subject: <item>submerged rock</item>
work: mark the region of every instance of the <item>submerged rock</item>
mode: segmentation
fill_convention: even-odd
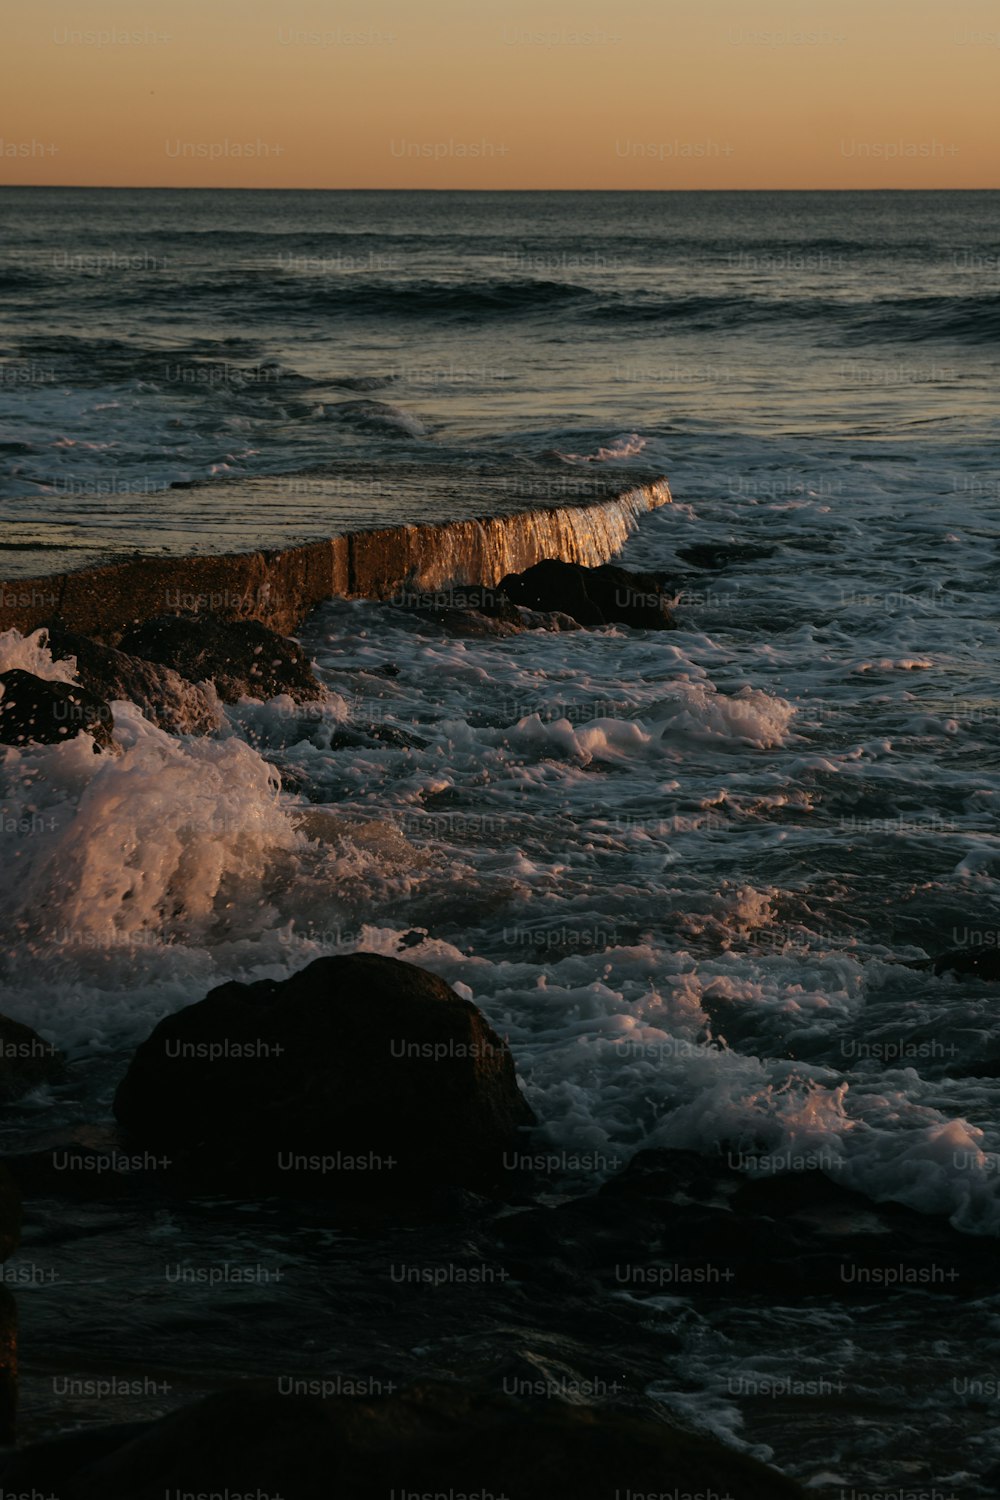
[[[692,545],[677,549],[677,555],[685,561],[698,568],[716,571],[722,570],[734,562],[752,561],[771,557],[778,550],[772,545],[729,543],[705,543]]]
[[[284,982],[230,983],[213,990],[204,1000],[162,1020],[138,1050],[115,1098],[115,1116],[134,1139],[182,1158],[190,1172],[208,1182],[244,1180],[298,1193],[404,1194],[423,1184],[455,1184],[490,1191],[503,1180],[503,1157],[534,1117],[519,1090],[510,1052],[474,1005],[458,996],[442,979],[408,963],[370,953],[319,959]]]
[[[63,1500],[161,1500],[164,1493],[279,1494],[286,1500],[383,1500],[394,1494],[515,1497],[519,1500],[549,1500],[560,1494],[586,1500],[612,1500],[615,1494],[726,1495],[732,1500],[795,1500],[805,1493],[793,1480],[710,1437],[671,1426],[647,1407],[637,1410],[571,1404],[565,1400],[515,1401],[495,1391],[429,1382],[387,1395],[368,1396],[296,1394],[291,1376],[292,1393],[282,1395],[278,1377],[269,1385],[259,1382],[209,1396],[144,1426],[80,1433],[30,1447],[0,1463],[4,1491],[57,1490]],[[302,1380],[306,1391],[324,1389],[322,1380]]]
[[[840,1299],[891,1297],[908,1288],[950,1296],[977,1296],[996,1291],[996,1239],[960,1232],[946,1220],[894,1202],[878,1201],[836,1182],[814,1163],[822,1161],[822,1152],[802,1153],[796,1166],[778,1171],[778,1159],[765,1153],[733,1152],[727,1160],[682,1150],[652,1149],[639,1152],[624,1170],[587,1198],[511,1216],[498,1226],[503,1263],[525,1281],[562,1276],[570,1265],[609,1290],[627,1285],[634,1296],[678,1295],[739,1300],[760,1294],[788,1301],[802,1297]],[[755,1168],[771,1175],[750,1176]]]
[[[934,974],[954,973],[992,982],[1000,981],[1000,947],[996,944],[982,944],[961,947],[945,951],[930,962]]]
[[[114,723],[110,704],[85,687],[41,678],[17,667],[0,674],[0,744],[15,745],[59,743],[85,733],[93,737],[95,750],[111,748]]]
[[[520,612],[506,594],[481,586],[468,585],[424,593],[401,593],[391,601],[408,612],[442,627],[453,634],[475,637],[502,636],[519,633],[524,627]]]
[[[167,731],[183,733],[209,733],[218,728],[218,709],[204,688],[186,680],[173,669],[102,644],[74,632],[55,629],[48,631],[48,646],[54,659],[76,658],[76,677],[85,688],[107,701],[126,700],[138,706],[148,718]]]
[[[475,610],[444,607],[429,608],[420,612],[424,619],[443,628],[451,634],[473,638],[504,637],[520,633],[525,627],[518,612],[511,603],[511,618],[503,618]]]
[[[635,572],[610,564],[592,568],[556,560],[539,562],[522,573],[506,575],[498,587],[515,603],[536,611],[555,612],[569,616],[583,626],[598,626],[610,623],[624,623],[634,628],[669,629],[675,625],[659,578],[655,575]]]
[[[30,1027],[0,1014],[0,1104],[11,1103],[45,1083],[57,1082],[64,1076],[65,1062],[58,1050],[44,1040]]]
[[[211,681],[223,702],[232,703],[247,695],[264,700],[286,693],[299,703],[322,698],[322,688],[303,649],[294,641],[280,635],[254,620],[228,621],[212,615],[193,616],[160,616],[128,630],[118,644],[121,652],[169,667],[191,682]]]
[[[373,741],[391,748],[407,749],[427,747],[426,740],[400,727],[387,724],[366,723],[342,726],[331,732],[328,744],[330,751],[367,746]]]

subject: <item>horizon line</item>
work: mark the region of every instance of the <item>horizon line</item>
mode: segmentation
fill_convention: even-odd
[[[971,193],[1000,192],[1000,186],[948,187],[881,186],[877,187],[784,187],[708,188],[672,187],[648,188],[566,188],[544,187],[481,188],[461,187],[340,187],[212,184],[106,184],[28,183],[0,182],[0,189],[97,191],[220,192],[478,193],[485,196],[515,193],[580,194],[712,194],[779,193]]]

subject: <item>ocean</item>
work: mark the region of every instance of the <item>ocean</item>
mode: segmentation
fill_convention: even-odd
[[[227,979],[283,978],[319,955],[370,949],[427,966],[477,1003],[508,1042],[540,1125],[535,1148],[560,1159],[558,1200],[593,1189],[643,1148],[678,1147],[728,1159],[751,1174],[813,1167],[872,1202],[901,1202],[978,1237],[1000,1234],[1000,1075],[1000,1022],[994,985],[910,966],[951,947],[1000,943],[1000,683],[998,382],[1000,197],[995,193],[442,193],[7,189],[0,191],[0,576],[103,549],[126,551],[133,516],[146,550],[212,550],[211,527],[179,509],[188,484],[266,477],[322,484],[326,466],[447,471],[468,516],[470,476],[665,475],[674,501],[641,520],[620,561],[670,577],[678,629],[668,634],[615,628],[466,640],[386,602],[330,600],[300,632],[329,694],[308,716],[285,700],[233,706],[217,738],[170,737],[129,706],[115,707],[122,757],[93,756],[76,741],[0,757],[0,1007],[79,1060],[75,1085],[5,1112],[6,1149],[31,1147],[59,1125],[102,1126],[127,1058],[155,1021]],[[664,1288],[607,1290],[663,1338],[663,1371],[645,1385],[665,1408],[827,1492],[950,1483],[963,1498],[994,1493],[985,1477],[1000,1458],[1000,1415],[968,1390],[989,1380],[1000,1346],[1000,1295],[958,1300],[942,1288],[906,1287],[861,1302],[723,1296],[708,1304]],[[415,1365],[382,1291],[366,1305],[367,1338],[345,1325],[344,1298],[365,1293],[364,1246],[263,1204],[240,1210],[50,1203],[29,1224],[21,1256],[56,1273],[18,1285],[27,1432],[109,1413],[57,1384],[64,1374],[153,1345],[171,1392],[130,1394],[115,1416],[161,1411],[231,1369],[264,1369],[278,1348],[309,1367],[400,1377]],[[165,1281],[162,1263],[226,1257],[287,1267],[288,1285],[213,1286]],[[52,672],[44,644],[0,636],[0,663]],[[458,1315],[420,1347],[442,1369],[471,1335]],[[474,1337],[484,1348],[508,1326],[479,1298]],[[323,525],[288,506],[287,541]],[[365,734],[373,720],[406,731],[407,745]],[[384,524],[391,494],[371,494],[370,524]],[[548,1334],[534,1323],[521,1336],[536,1353]],[[255,515],[234,516],[255,545]]]

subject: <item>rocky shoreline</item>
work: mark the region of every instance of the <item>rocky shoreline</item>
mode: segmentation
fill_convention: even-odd
[[[548,1330],[549,1341],[496,1337],[464,1362],[441,1360],[432,1379],[416,1379],[402,1356],[379,1389],[291,1389],[245,1381],[146,1423],[56,1437],[0,1457],[4,1490],[47,1487],[67,1500],[159,1496],[163,1489],[267,1489],[290,1500],[443,1489],[537,1497],[559,1491],[609,1497],[616,1491],[731,1494],[737,1500],[805,1494],[796,1483],[707,1435],[677,1426],[646,1393],[662,1366],[664,1343],[648,1331],[660,1296],[817,1298],[827,1307],[916,1287],[961,1300],[995,1287],[993,1243],[957,1233],[945,1222],[891,1203],[875,1204],[813,1169],[756,1177],[726,1161],[682,1151],[642,1152],[599,1189],[566,1195],[534,1132],[538,1123],[520,1092],[509,1048],[474,1004],[434,975],[402,960],[362,953],[318,960],[283,981],[222,985],[161,1021],[135,1053],[114,1095],[115,1128],[69,1134],[50,1148],[10,1154],[0,1177],[0,1249],[9,1257],[18,1242],[21,1200],[129,1198],[149,1209],[176,1201],[275,1198],[289,1217],[316,1215],[364,1243],[363,1255],[391,1267],[407,1242],[408,1262],[493,1300],[507,1326]],[[53,658],[76,663],[77,684],[53,682],[17,668],[0,675],[0,744],[56,743],[86,733],[100,754],[115,754],[113,704],[127,697],[168,733],[211,734],[219,727],[219,704],[280,695],[306,705],[323,691],[303,650],[260,621],[178,613],[87,636],[46,621]],[[460,636],[609,625],[671,629],[670,580],[611,566],[542,561],[485,587],[404,593],[398,605]],[[5,1103],[65,1080],[67,1064],[31,1029],[0,1018],[3,1053],[0,1090]],[[0,1300],[0,1440],[13,1440],[16,1385],[15,1300],[4,1286]],[[416,1279],[399,1301],[399,1350],[430,1344],[433,1328]],[[962,950],[927,962],[995,981],[995,954]],[[56,1155],[74,1152],[108,1169],[62,1173]],[[343,1307],[354,1347],[363,1347],[365,1311]],[[456,1299],[433,1310],[444,1327],[470,1315]]]
[[[218,613],[164,613],[88,636],[67,628],[62,616],[38,626],[54,658],[75,662],[76,684],[52,681],[16,668],[0,674],[0,744],[57,743],[85,732],[93,737],[96,749],[113,749],[113,700],[128,699],[164,730],[188,733],[210,732],[218,727],[217,702],[234,703],[244,696],[267,699],[286,694],[297,704],[320,699],[322,688],[299,646],[255,618],[232,619]],[[460,634],[501,635],[532,628],[571,629],[619,622],[637,628],[670,629],[673,623],[664,580],[605,564],[592,567],[561,560],[545,560],[520,573],[503,575],[494,588],[460,586],[430,593],[405,590],[391,601]]]

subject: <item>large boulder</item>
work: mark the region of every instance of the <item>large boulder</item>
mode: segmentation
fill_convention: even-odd
[[[246,696],[265,700],[286,693],[299,703],[322,698],[322,688],[314,674],[307,655],[298,644],[254,620],[228,621],[212,615],[182,616],[171,615],[151,619],[127,631],[119,642],[120,651],[171,668],[190,682],[212,681],[222,701],[233,703]]]
[[[146,1145],[165,1151],[208,1181],[262,1182],[294,1192],[404,1194],[425,1184],[455,1184],[489,1191],[504,1179],[504,1157],[533,1116],[518,1088],[511,1054],[474,1005],[458,996],[443,980],[410,964],[370,953],[318,959],[285,982],[229,983],[212,991],[204,1000],[162,1020],[135,1056],[117,1092],[114,1112],[127,1134]]]
[[[529,1404],[457,1384],[429,1383],[371,1400],[344,1395],[280,1394],[278,1380],[268,1387],[258,1382],[201,1399],[143,1427],[73,1435],[31,1447],[0,1461],[4,1492],[56,1491],[62,1500],[163,1500],[164,1493],[281,1495],[284,1500],[384,1500],[395,1494],[514,1497],[518,1500],[548,1500],[560,1494],[584,1500],[611,1500],[615,1494],[728,1496],[731,1500],[804,1500],[804,1492],[793,1480],[712,1438],[668,1425],[646,1408],[636,1411],[542,1399]]]
[[[169,732],[190,733],[210,733],[218,727],[217,711],[210,695],[201,687],[184,679],[176,670],[132,655],[73,632],[53,628],[48,633],[48,647],[54,659],[75,659],[77,680],[88,690],[108,702],[126,700],[138,706],[148,718]]]
[[[93,737],[95,751],[110,748],[113,742],[114,722],[110,704],[85,687],[41,678],[22,669],[14,668],[0,674],[0,744],[16,745],[61,743],[85,733]]]
[[[624,623],[634,628],[669,629],[675,624],[659,578],[655,575],[635,572],[610,564],[592,568],[558,560],[545,560],[520,573],[507,575],[498,587],[515,603],[537,611],[555,611],[569,616],[584,626],[598,626],[611,623]]]

